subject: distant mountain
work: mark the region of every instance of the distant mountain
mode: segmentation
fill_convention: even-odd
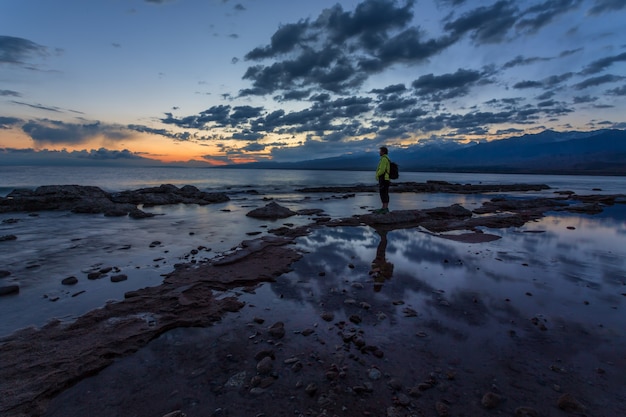
[[[417,145],[404,149],[390,150],[390,158],[400,165],[401,171],[431,172],[471,172],[561,174],[602,175],[626,175],[626,130],[607,130],[587,132],[558,132],[547,130],[538,134],[526,135],[488,142],[464,145],[454,143],[444,146],[431,144],[427,145]],[[227,166],[234,168],[303,169],[372,170],[378,160],[378,156],[371,153],[357,153],[336,157],[287,163],[265,162]]]

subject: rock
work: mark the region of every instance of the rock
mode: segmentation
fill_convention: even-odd
[[[5,236],[0,236],[0,242],[8,241],[17,240],[17,237],[14,235],[3,235]]]
[[[230,388],[241,388],[244,384],[246,377],[246,371],[242,371],[234,375],[229,378],[225,385],[225,387]]]
[[[358,324],[362,322],[362,320],[360,316],[355,314],[350,316],[349,319],[352,323]]]
[[[482,396],[481,402],[482,406],[486,408],[487,409],[493,409],[497,407],[501,402],[502,401],[502,397],[492,392],[488,392]]]
[[[293,216],[297,214],[297,213],[285,207],[281,206],[275,202],[271,202],[264,207],[255,209],[247,213],[246,216],[255,218],[266,219],[274,219],[285,218]]]
[[[368,372],[368,377],[372,380],[378,380],[382,377],[382,373],[379,369],[375,368],[370,368]]]
[[[321,318],[326,321],[329,322],[333,320],[334,320],[334,314],[329,312],[324,312],[321,314]]]
[[[41,186],[34,190],[24,189],[15,189],[4,198],[0,198],[0,212],[59,210],[66,210],[76,213],[84,213],[91,214],[102,213],[108,216],[123,216],[128,214],[133,218],[151,217],[155,214],[146,213],[136,208],[138,204],[142,204],[146,207],[157,205],[176,204],[197,204],[201,205],[229,201],[228,195],[221,193],[208,193],[200,191],[196,187],[187,185],[179,189],[175,186],[166,184],[158,187],[112,193],[108,193],[95,186],[63,185]]]
[[[316,393],[318,389],[317,385],[314,383],[309,383],[305,389],[305,392],[310,396],[314,396]]]
[[[273,361],[271,357],[267,356],[266,356],[258,362],[256,366],[257,372],[260,374],[265,375],[270,373],[273,369]]]
[[[101,272],[97,271],[96,272],[92,272],[88,274],[87,278],[90,280],[94,280],[99,279],[103,277],[103,275]]]
[[[7,286],[0,286],[0,296],[10,295],[14,294],[18,294],[21,288],[17,285],[9,285]]]
[[[435,408],[437,412],[437,414],[441,417],[448,417],[450,414],[449,407],[444,403],[440,401],[436,403]]]
[[[269,328],[269,334],[274,338],[278,339],[283,338],[285,334],[284,323],[282,322],[277,322]]]
[[[537,411],[530,407],[519,407],[515,409],[514,414],[515,417],[540,417],[539,413]]]
[[[119,275],[115,275],[111,276],[110,280],[115,283],[124,281],[128,279],[127,275],[123,274],[117,274]]]
[[[12,272],[4,270],[0,270],[0,278],[4,278],[10,276]]]
[[[62,285],[75,285],[78,281],[78,280],[75,276],[71,276],[62,280]]]
[[[558,399],[557,404],[558,408],[564,411],[571,412],[582,412],[585,408],[573,395],[569,394],[564,394]]]

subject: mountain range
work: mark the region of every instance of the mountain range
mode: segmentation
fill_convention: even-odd
[[[572,131],[568,132],[559,132],[547,130],[537,134],[530,134],[487,142],[464,144],[460,143],[416,145],[405,148],[390,148],[389,157],[400,166],[400,171],[429,172],[474,172],[497,173],[605,175],[626,175],[626,130],[606,129],[587,132]],[[294,169],[374,170],[378,160],[378,153],[367,152],[356,152],[352,154],[329,158],[307,160],[286,163],[274,162],[260,162],[225,166],[231,168]]]

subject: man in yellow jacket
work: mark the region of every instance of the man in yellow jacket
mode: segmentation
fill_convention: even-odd
[[[388,148],[383,146],[379,150],[380,159],[378,165],[376,172],[376,178],[379,184],[379,191],[382,204],[382,208],[374,212],[382,214],[388,213],[390,179],[389,175],[390,171],[390,161],[388,155]]]

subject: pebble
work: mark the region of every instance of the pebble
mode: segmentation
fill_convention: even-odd
[[[317,385],[315,383],[311,383],[306,386],[305,391],[309,396],[314,396],[316,393],[318,389]]]
[[[379,369],[375,368],[370,368],[368,372],[368,377],[372,380],[378,380],[382,377],[382,373]]]
[[[266,356],[258,362],[256,367],[257,371],[261,374],[269,374],[273,369],[273,361],[271,357],[267,356]]]
[[[437,412],[440,417],[446,417],[450,415],[449,407],[444,403],[440,401],[436,403],[435,407]]]
[[[570,412],[582,412],[585,408],[573,395],[569,394],[564,394],[557,400],[557,405],[559,409]]]
[[[538,412],[532,408],[530,407],[526,407],[522,406],[515,409],[514,414],[515,417],[538,417],[540,416]]]
[[[285,336],[284,322],[277,322],[269,328],[269,334],[274,338],[279,339]]]
[[[334,320],[334,313],[324,312],[321,314],[321,318],[326,321],[329,322],[333,320]]]
[[[481,402],[482,406],[488,409],[493,409],[497,407],[501,402],[502,401],[502,397],[492,392],[488,392],[483,395]]]

